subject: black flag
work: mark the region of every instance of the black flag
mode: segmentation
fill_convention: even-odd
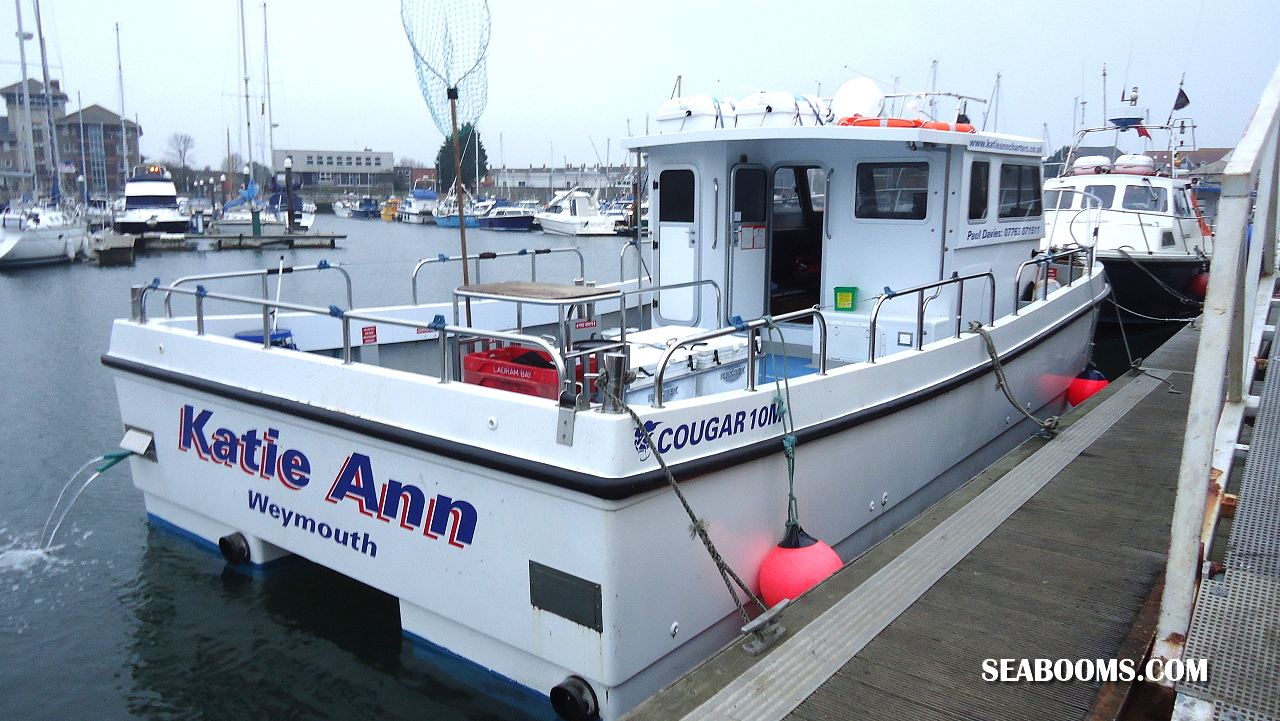
[[[1183,109],[1190,104],[1189,98],[1184,91],[1180,88],[1173,107],[1175,111]]]

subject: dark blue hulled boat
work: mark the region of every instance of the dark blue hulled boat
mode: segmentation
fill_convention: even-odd
[[[535,219],[533,213],[528,209],[511,205],[505,201],[499,201],[497,205],[479,217],[479,227],[493,230],[510,231],[532,231]]]
[[[366,196],[358,200],[352,209],[351,217],[362,219],[381,219],[381,207],[378,201],[370,197]]]

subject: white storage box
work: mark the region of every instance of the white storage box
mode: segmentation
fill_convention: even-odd
[[[834,361],[848,363],[868,361],[869,316],[865,314],[852,315],[845,313],[824,313],[828,329],[828,358]],[[876,359],[881,359],[900,352],[913,350],[915,346],[916,322],[914,317],[894,317],[882,312],[878,318],[876,330],[877,340]],[[926,318],[924,342],[926,344],[955,336],[955,319]],[[817,333],[812,344],[814,353],[818,352]],[[913,293],[910,298],[904,298],[901,302],[911,305],[914,298]]]
[[[745,386],[745,363],[747,352],[745,336],[730,335],[700,343],[694,348],[682,348],[673,354],[664,374],[664,400],[686,399]],[[637,379],[628,388],[627,403],[652,404],[654,393],[653,386],[659,361],[668,347],[677,340],[705,331],[705,329],[676,326],[666,326],[628,335],[632,368],[637,374]]]
[[[817,126],[825,123],[823,116],[829,113],[824,102],[819,99],[796,95],[785,92],[766,92],[762,91],[745,97],[737,102],[738,127],[772,127]]]
[[[672,99],[662,104],[657,113],[658,133],[666,133],[736,127],[736,114],[734,101],[705,95],[697,95]]]
[[[1088,175],[1106,173],[1110,172],[1112,165],[1110,158],[1103,156],[1085,156],[1076,159],[1072,165],[1072,175]]]
[[[1125,174],[1150,176],[1156,173],[1155,161],[1151,157],[1138,154],[1119,155],[1114,164],[1113,172]]]

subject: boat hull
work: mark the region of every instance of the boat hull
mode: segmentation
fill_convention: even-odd
[[[548,215],[537,216],[537,221],[545,232],[575,236],[612,235],[616,234],[613,221],[599,218],[581,218],[570,216],[564,219]]]
[[[160,221],[153,224],[140,221],[117,221],[114,225],[115,232],[128,235],[141,235],[147,233],[187,233],[190,228],[190,220],[185,218],[180,220]]]
[[[448,228],[459,228],[458,215],[447,215],[435,217],[437,226]],[[477,217],[472,215],[465,216],[466,227],[471,228],[477,228],[481,226]]]
[[[1099,252],[1099,259],[1105,267],[1109,282],[1113,289],[1113,299],[1123,310],[1110,303],[1105,304],[1101,320],[1109,322],[1159,322],[1167,320],[1189,320],[1199,315],[1201,308],[1200,300],[1190,289],[1191,279],[1200,273],[1208,271],[1208,262],[1199,257],[1190,256],[1173,258],[1163,257],[1152,258],[1141,254],[1131,254],[1132,259],[1117,255],[1110,257]]]
[[[479,227],[493,230],[508,231],[531,231],[533,228],[534,219],[532,215],[526,216],[496,217],[482,217],[478,219]]]
[[[574,447],[552,444],[557,409],[552,401],[311,355],[120,321],[104,363],[114,369],[123,423],[155,433],[156,461],[132,457],[134,479],[150,514],[210,542],[235,531],[247,536],[258,563],[293,552],[398,597],[403,630],[542,695],[570,674],[588,679],[601,700],[603,718],[614,719],[733,638],[737,614],[701,544],[688,538],[688,520],[651,456],[638,450],[628,417],[579,413]],[[798,431],[797,487],[805,530],[851,554],[892,530],[882,520],[1011,431],[1019,417],[998,388],[980,337],[968,335],[927,348],[792,380],[790,393]],[[655,438],[726,560],[753,586],[759,563],[783,532],[787,477],[773,393],[742,390],[637,410],[655,425]],[[1056,403],[1086,360],[1101,280],[1058,292],[992,330],[1014,393],[1036,410]],[[279,451],[274,473],[215,458],[201,439],[245,437],[271,428]],[[538,582],[568,578],[567,599],[538,598]],[[353,398],[349,408],[326,407],[323,398]],[[227,331],[257,320],[247,316],[226,321]],[[288,476],[304,455],[306,474]],[[450,408],[448,413],[422,415],[422,408]],[[841,397],[839,410],[823,403]]]
[[[16,228],[6,228],[0,235],[0,268],[9,268],[66,262],[71,261],[83,249],[85,241],[85,229],[83,225],[57,228],[28,228],[24,230]]]

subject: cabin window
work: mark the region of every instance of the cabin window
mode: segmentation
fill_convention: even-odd
[[[1010,164],[1002,164],[1000,176],[999,219],[1034,217],[1042,215],[1040,170],[1038,166]]]
[[[990,163],[986,161],[976,161],[971,164],[969,198],[969,220],[981,220],[986,219],[988,214],[989,196]]]
[[[1190,208],[1190,204],[1187,197],[1187,192],[1184,190],[1179,190],[1174,193],[1174,205],[1176,214],[1180,217],[1192,217],[1193,215]]]
[[[1167,189],[1155,187],[1146,183],[1139,185],[1126,186],[1122,201],[1122,207],[1127,210],[1131,210],[1147,212],[1167,212],[1168,204]]]
[[[767,171],[762,168],[741,168],[735,171],[734,180],[734,222],[763,224],[766,220],[767,176]]]
[[[827,180],[825,171],[820,168],[807,168],[806,172],[810,193],[809,197],[812,211],[821,212],[825,210],[825,202],[826,184]]]
[[[861,163],[857,165],[856,180],[855,217],[873,219],[923,220],[927,216],[929,163],[913,162],[909,163]]]
[[[1063,210],[1071,208],[1077,193],[1072,189],[1055,190],[1044,190],[1043,203],[1045,210],[1056,209]]]
[[[659,181],[659,222],[695,223],[695,178],[693,170],[681,170],[666,170],[661,173]]]
[[[1113,206],[1116,187],[1113,185],[1092,185],[1084,187],[1084,191],[1087,195],[1082,198],[1081,207],[1095,208],[1100,207],[1104,209],[1109,209]],[[1091,195],[1096,197],[1087,197]]]

